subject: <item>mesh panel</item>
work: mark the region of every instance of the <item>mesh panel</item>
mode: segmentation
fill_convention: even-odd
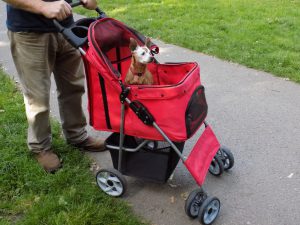
[[[112,70],[116,76],[123,75],[127,73],[131,58],[131,51],[129,47],[130,39],[131,37],[137,40],[140,45],[144,44],[140,41],[145,39],[145,37],[137,33],[132,29],[128,28],[127,26],[123,24],[118,21],[108,18],[107,18],[98,22],[93,28],[94,35],[94,40],[96,44],[95,48],[101,51],[104,57],[103,60],[105,60]]]
[[[194,92],[189,102],[186,112],[186,122],[187,138],[191,137],[194,133],[200,126],[203,122],[206,117],[207,113],[207,109],[208,109],[204,92],[204,88],[201,84]]]
[[[126,29],[125,25],[119,23],[113,20],[104,20],[95,25],[94,30],[94,36],[99,48],[100,48],[102,52],[106,54],[111,62],[113,62],[119,60],[123,60],[131,56],[131,53],[129,48],[128,48],[130,40],[130,37],[135,37],[133,38],[137,39],[130,31]],[[117,59],[116,52],[116,48],[120,48],[121,49],[120,53],[120,57],[121,58]],[[139,44],[142,44],[138,39]]]

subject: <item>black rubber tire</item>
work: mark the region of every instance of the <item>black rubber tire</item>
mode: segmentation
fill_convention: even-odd
[[[96,177],[96,182],[99,188],[108,195],[115,197],[120,197],[126,192],[127,188],[127,182],[124,176],[117,170],[113,168],[108,168],[106,169],[102,169],[97,172]],[[110,181],[108,178],[108,182],[105,183],[100,181],[100,177],[101,178],[106,175],[109,175]],[[110,191],[105,191],[105,185],[107,188],[111,187],[112,190],[109,192]]]
[[[209,170],[210,173],[215,176],[221,176],[224,171],[224,164],[221,158],[219,157],[221,156],[216,155],[213,159],[210,165]]]
[[[200,188],[191,192],[185,202],[185,211],[187,215],[188,216],[193,219],[197,218],[198,216],[200,207],[207,197],[207,193]]]
[[[224,165],[224,169],[225,171],[231,169],[234,165],[234,157],[230,149],[229,149],[225,147],[221,147],[220,149],[222,152],[223,158],[222,160]]]
[[[208,225],[213,223],[217,217],[219,213],[221,204],[220,205],[220,200],[216,197],[208,197],[202,204],[199,210],[198,218],[199,222],[200,222],[205,225]]]

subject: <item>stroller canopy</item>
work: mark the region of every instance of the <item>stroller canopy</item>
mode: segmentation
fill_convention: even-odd
[[[139,45],[144,45],[147,38],[135,30],[118,21],[111,18],[105,18],[90,26],[90,40],[99,55],[102,59],[106,61],[107,65],[110,66],[115,75],[119,77],[121,70],[121,62],[127,60],[131,58],[131,52],[129,48],[130,38],[135,38]],[[159,50],[157,46],[151,43],[151,50],[157,53]],[[118,66],[117,71],[112,64],[117,64]]]

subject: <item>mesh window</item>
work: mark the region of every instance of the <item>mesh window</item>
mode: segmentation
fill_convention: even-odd
[[[201,85],[196,89],[192,95],[187,107],[186,114],[185,113],[186,122],[187,138],[190,138],[196,131],[201,125],[204,121],[206,117],[208,108],[206,100],[204,91],[204,87]]]

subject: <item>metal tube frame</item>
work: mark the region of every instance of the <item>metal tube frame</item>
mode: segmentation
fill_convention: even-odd
[[[183,162],[183,163],[185,162],[185,158],[184,157],[181,153],[180,151],[176,146],[167,136],[155,122],[153,122],[153,125],[154,127],[163,137],[171,146],[173,149],[177,154]]]
[[[86,54],[86,53],[80,46],[78,49],[83,56],[87,55]]]
[[[118,171],[121,171],[122,163],[122,156],[124,137],[124,130],[125,114],[125,105],[123,102],[121,105],[121,111],[120,132],[119,150],[118,165]]]
[[[149,140],[143,140],[143,142],[142,142],[135,148],[127,148],[123,146],[123,148],[122,149],[127,152],[136,152],[138,151],[144,146],[148,143],[149,143]],[[106,145],[108,149],[110,149],[119,150],[119,146],[110,145]]]

